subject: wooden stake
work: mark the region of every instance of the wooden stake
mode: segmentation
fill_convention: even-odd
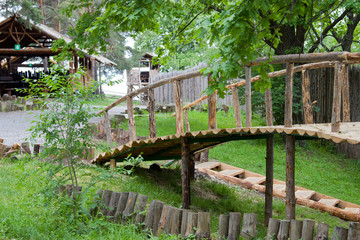
[[[313,120],[312,108],[310,94],[310,84],[309,71],[307,70],[303,70],[302,73],[302,94],[303,108],[303,112],[305,124],[312,124],[314,123]]]
[[[271,89],[267,89],[265,93],[265,100],[266,114],[266,118],[267,126],[272,126],[273,124],[273,119],[272,104]]]
[[[360,222],[350,222],[349,225],[348,236],[347,240],[356,240],[360,239]]]
[[[180,134],[184,133],[183,113],[183,111],[182,95],[181,86],[181,82],[179,81],[175,81],[174,84],[174,90],[175,102],[176,120],[176,134]]]
[[[286,219],[288,220],[295,219],[295,208],[296,204],[295,191],[295,137],[291,135],[286,135],[285,140],[286,138]]]
[[[151,233],[155,236],[158,230],[158,226],[162,212],[163,206],[164,208],[164,203],[157,200],[155,200],[150,203],[149,209],[145,218],[145,230],[147,229],[153,232]]]
[[[241,213],[237,212],[231,212],[229,215],[229,226],[228,239],[234,240],[238,240],[239,239],[240,229]]]
[[[184,114],[185,122],[186,132],[191,132],[189,120],[188,114],[188,110],[186,109],[184,110]]]
[[[133,214],[136,201],[137,196],[138,194],[134,192],[129,192],[129,193],[126,205],[124,210],[122,214],[122,224],[124,224],[128,222],[130,216]]]
[[[333,99],[332,111],[331,126],[331,131],[334,132],[339,132],[340,130],[340,125],[341,117],[340,119],[341,109],[341,92],[343,80],[343,72],[344,64],[339,62],[336,62],[334,70],[334,78]]]
[[[328,239],[329,225],[324,223],[319,223],[317,227],[317,231],[316,235],[315,240],[326,240]]]
[[[292,219],[291,218],[290,225],[290,239],[293,240],[297,240],[301,239],[302,232],[303,222],[298,220]],[[323,240],[325,240],[324,238]]]
[[[137,139],[136,136],[136,129],[134,117],[133,104],[133,98],[131,97],[127,97],[127,107],[128,117],[129,135],[129,141],[135,141]]]
[[[237,87],[233,87],[232,90],[233,101],[234,109],[234,114],[236,122],[236,127],[242,127],[241,116],[240,104],[239,103],[238,91]]]
[[[267,139],[266,160],[266,178],[265,199],[265,224],[267,227],[270,218],[272,217],[272,210],[273,190],[273,174],[274,154],[274,135],[269,135]]]
[[[181,143],[182,157],[181,162],[182,160],[181,176],[182,174],[182,208],[185,209],[189,209],[190,205],[190,176],[189,172],[190,152],[190,142],[189,138],[181,138]]]
[[[336,226],[334,230],[333,235],[331,239],[332,240],[347,240],[348,233],[348,229]]]
[[[279,231],[277,237],[278,240],[288,240],[289,236],[290,224],[290,220],[281,220],[280,222]]]
[[[268,224],[266,240],[268,240],[275,239],[277,236],[279,230],[280,224],[280,220],[271,218],[269,220],[269,224]]]
[[[251,127],[252,125],[252,115],[251,96],[251,68],[248,66],[246,66],[245,69],[245,82],[246,80],[245,89],[245,96],[246,114],[246,127]]]
[[[105,134],[106,132],[107,143],[110,145],[112,141],[111,131],[111,127],[110,122],[108,111],[105,111],[104,116]]]
[[[127,203],[128,198],[129,194],[128,192],[121,192],[121,195],[120,195],[116,211],[114,217],[114,222],[117,223],[122,219],[122,215]]]
[[[284,126],[287,127],[292,127],[292,109],[293,89],[293,79],[294,67],[294,63],[287,63],[286,66],[286,78],[285,97],[285,111]]]
[[[116,160],[114,159],[110,159],[110,168],[111,170],[115,170],[116,168]]]
[[[198,215],[198,219],[196,235],[196,239],[210,239],[210,213],[208,212],[199,212]]]
[[[257,219],[257,215],[255,214],[245,213],[243,217],[243,224],[241,232],[241,237],[244,239],[254,239],[256,235],[256,229]]]
[[[343,81],[342,91],[343,105],[343,122],[350,122],[350,105],[349,86],[348,69],[348,65],[346,63],[342,69]]]
[[[152,138],[156,138],[156,126],[155,109],[155,102],[154,89],[149,89],[148,92],[148,101],[149,119],[149,137]]]
[[[218,240],[223,240],[227,239],[228,235],[229,223],[229,215],[228,215],[223,214],[219,216],[219,235]]]
[[[197,224],[198,220],[198,213],[188,212],[188,217],[186,230],[185,235],[186,237],[190,235],[192,235],[196,233]]]
[[[315,225],[315,221],[310,219],[304,219],[303,223],[302,234],[302,239],[305,240],[312,240],[313,238]]]

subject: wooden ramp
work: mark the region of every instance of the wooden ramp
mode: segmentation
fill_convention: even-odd
[[[218,129],[184,133],[155,138],[144,140],[133,141],[100,155],[90,162],[94,164],[103,164],[114,158],[117,162],[121,162],[130,155],[134,157],[141,155],[145,161],[158,160],[181,159],[181,138],[189,138],[191,144],[190,151],[192,153],[200,152],[204,150],[229,141],[265,138],[272,134],[281,134],[292,135],[299,139],[327,139],[337,143],[341,143],[360,144],[360,122],[346,122],[340,124],[341,133],[331,132],[331,124],[311,124],[293,125],[293,127],[287,128],[283,126],[267,126],[261,127]]]

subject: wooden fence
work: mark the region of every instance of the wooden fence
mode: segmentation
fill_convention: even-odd
[[[183,102],[193,102],[201,96],[206,95],[204,91],[205,91],[208,86],[208,77],[204,76],[199,76],[197,77],[188,79],[181,81],[182,97]],[[161,104],[174,104],[174,87],[168,84],[155,89],[154,90],[156,103]],[[163,79],[194,71],[199,70],[207,66],[204,64],[200,64],[193,68],[183,71],[175,71],[163,73],[160,73],[153,78],[150,82],[154,83]],[[225,98],[222,99],[217,96],[217,105],[233,105],[232,96],[231,92],[225,95]]]

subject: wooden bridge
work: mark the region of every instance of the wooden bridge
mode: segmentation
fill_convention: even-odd
[[[274,143],[274,134],[285,134],[286,144],[286,213],[287,219],[294,219],[296,199],[295,194],[295,139],[327,139],[337,143],[346,142],[352,144],[360,144],[360,122],[350,122],[348,64],[360,63],[360,53],[339,52],[335,53],[300,54],[277,56],[273,57],[271,64],[286,64],[286,69],[279,71],[268,73],[269,78],[286,75],[284,126],[273,126],[271,88],[265,92],[265,103],[267,127],[252,127],[251,92],[251,83],[259,80],[260,76],[251,77],[251,66],[256,66],[269,59],[260,58],[245,67],[246,78],[226,86],[233,92],[234,111],[236,122],[236,128],[226,129],[217,129],[216,118],[216,93],[209,96],[204,96],[184,107],[181,97],[181,81],[201,75],[200,70],[165,79],[138,89],[119,99],[97,114],[104,114],[105,122],[105,130],[108,142],[111,143],[110,121],[108,111],[115,106],[127,100],[128,120],[130,135],[130,142],[117,148],[112,151],[98,156],[92,163],[101,164],[108,162],[122,161],[130,154],[135,157],[140,155],[146,160],[158,160],[181,159],[182,165],[183,208],[189,208],[190,202],[190,183],[194,170],[194,154],[201,152],[228,141],[265,138],[267,143],[266,160],[265,207],[265,224],[272,215]],[[310,90],[309,69],[333,67],[335,71],[334,80],[333,102],[331,123],[314,124],[310,99]],[[156,137],[154,88],[170,83],[174,84],[176,117],[176,134],[163,137]],[[133,108],[133,97],[147,91],[149,98],[149,125],[150,135],[148,139],[137,141]],[[206,99],[208,99],[209,116],[208,121],[210,130],[191,132],[186,110]],[[305,124],[293,125],[292,120],[293,76],[294,72],[302,72],[302,96]],[[245,85],[246,125],[242,127],[237,87]],[[360,221],[360,213],[351,220]],[[295,63],[306,63],[294,67]],[[184,119],[185,121],[186,131],[184,131]]]

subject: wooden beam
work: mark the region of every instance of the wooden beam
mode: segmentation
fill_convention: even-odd
[[[251,96],[251,68],[248,66],[246,66],[245,69],[245,82],[246,80],[245,87],[245,97],[246,115],[246,127],[251,127],[252,125],[252,115]]]
[[[136,134],[136,129],[134,117],[133,104],[133,98],[131,97],[127,97],[127,107],[128,117],[129,135],[129,141],[135,141],[137,139]]]
[[[156,126],[155,109],[155,102],[154,89],[149,89],[148,92],[148,101],[149,119],[149,137],[152,138],[156,138]]]
[[[181,138],[181,146],[182,156],[181,160],[182,164],[181,172],[182,180],[182,208],[185,209],[189,209],[190,207],[191,202],[190,193],[190,171],[189,173],[190,166],[189,168],[190,160],[190,142],[189,138]]]
[[[101,111],[100,111],[96,114],[101,115],[104,111],[109,110],[122,102],[126,101],[127,97],[132,97],[144,92],[145,92],[152,88],[156,88],[172,82],[185,80],[188,79],[200,76],[202,76],[202,74],[199,70],[179,75],[164,79],[140,88],[135,91],[129,93],[125,96],[120,98],[111,104]]]
[[[345,67],[344,63],[336,62],[334,74],[334,78],[333,97],[332,113],[331,124],[331,131],[334,132],[338,132],[340,131],[341,113],[341,97],[343,78],[343,72]]]
[[[311,100],[310,95],[310,84],[309,71],[307,70],[303,70],[302,73],[302,96],[303,108],[303,112],[305,124],[313,124],[313,117]]]
[[[295,208],[296,204],[295,191],[295,137],[291,135],[286,135],[285,139],[286,141],[286,191],[285,189],[286,195],[286,219],[288,220],[295,219]]]
[[[285,97],[285,109],[284,126],[287,127],[292,127],[292,109],[293,89],[293,79],[294,67],[294,63],[287,63],[286,66],[286,78]]]
[[[267,226],[269,222],[269,220],[272,216],[272,210],[273,190],[273,174],[274,154],[274,135],[270,135],[267,139],[266,160],[266,178],[265,199],[265,225]]]
[[[342,99],[343,107],[343,122],[350,122],[350,105],[349,86],[348,69],[348,65],[346,64],[345,63],[343,70],[342,75],[343,73],[343,82],[342,91],[342,95],[343,101]]]
[[[9,49],[3,48],[4,49],[0,49],[0,57],[1,55],[12,56],[53,56],[58,54],[61,53],[61,50],[59,50],[55,52],[50,49],[52,48],[29,48],[18,50],[13,49]]]
[[[273,124],[273,119],[272,102],[271,89],[267,89],[265,92],[265,100],[266,114],[266,118],[267,126],[272,126]]]
[[[238,91],[237,87],[233,87],[232,90],[233,102],[234,110],[234,114],[236,122],[236,127],[242,127],[241,116],[240,104],[239,103]]]
[[[175,81],[174,84],[174,91],[175,103],[176,121],[176,134],[180,134],[184,133],[183,111],[182,94],[181,86],[181,82],[179,81]]]

